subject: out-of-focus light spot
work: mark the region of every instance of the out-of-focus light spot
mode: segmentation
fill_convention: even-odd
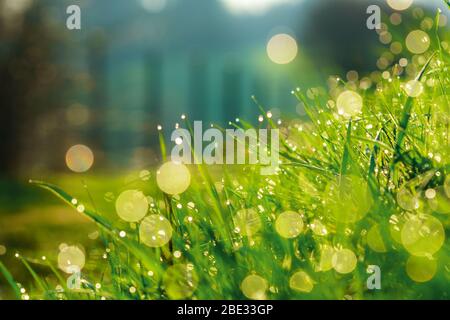
[[[338,273],[345,274],[352,272],[356,267],[357,263],[357,259],[356,256],[352,250],[348,249],[342,249],[335,252],[332,259],[332,263],[333,267]]]
[[[98,231],[94,231],[94,232],[88,234],[88,238],[92,240],[94,240],[98,239],[99,235],[99,232]]]
[[[119,234],[120,237],[122,238],[126,237],[126,232],[124,231],[120,231]]]
[[[401,58],[399,61],[399,65],[402,67],[406,67],[408,64],[408,60],[405,58]]]
[[[349,90],[342,92],[339,96],[337,100],[337,105],[338,113],[344,117],[349,118],[360,113],[362,109],[363,105],[363,100],[361,96],[357,93],[353,91]]]
[[[399,42],[393,42],[390,47],[391,52],[396,55],[401,53],[403,49],[402,44]]]
[[[410,210],[408,211],[414,210],[419,208],[419,200],[418,196],[413,194],[406,186],[404,186],[400,188],[400,189],[397,193],[396,197],[398,205],[405,210]]]
[[[169,242],[172,237],[172,227],[169,221],[164,217],[160,215],[150,215],[144,219],[141,223],[139,228],[139,232],[140,240],[146,245],[150,247],[161,247],[165,245]]]
[[[318,270],[323,272],[331,270],[333,267],[332,260],[335,252],[334,248],[328,245],[324,245],[321,247],[320,254],[320,260]]]
[[[236,14],[244,14],[261,15],[265,13],[272,8],[279,5],[288,4],[294,4],[299,2],[302,0],[220,0],[224,5],[231,13]]]
[[[352,70],[348,72],[347,72],[346,76],[348,81],[354,82],[358,81],[359,77],[359,75],[357,71],[353,70]]]
[[[122,220],[129,222],[136,222],[144,218],[148,210],[149,205],[147,199],[144,194],[140,191],[136,190],[128,190],[121,193],[117,199],[115,205],[117,213]]]
[[[289,286],[294,290],[307,293],[311,292],[313,290],[314,286],[313,280],[311,278],[306,272],[302,271],[298,271],[292,275],[289,281]]]
[[[386,32],[382,32],[379,37],[380,42],[384,44],[389,44],[392,40],[392,34],[390,32],[384,31]]]
[[[407,95],[414,98],[418,97],[423,93],[424,89],[424,88],[423,84],[419,81],[415,80],[410,80],[412,81],[407,82],[404,88]]]
[[[395,10],[402,11],[408,9],[412,4],[414,0],[387,0],[388,5],[393,9]]]
[[[402,22],[402,15],[396,12],[394,13],[390,16],[390,22],[394,25],[396,26],[401,24]]]
[[[58,267],[65,272],[70,274],[80,270],[84,267],[85,263],[85,255],[83,251],[79,247],[75,246],[64,246],[60,251],[58,255]]]
[[[361,79],[360,84],[360,88],[363,90],[368,90],[372,85],[372,80],[370,78],[366,77],[365,77]]]
[[[430,189],[432,188],[428,189],[425,192],[425,197],[428,199],[434,199],[436,197],[436,193],[435,189]]]
[[[66,111],[66,117],[68,122],[72,125],[76,126],[80,126],[86,124],[89,120],[90,114],[88,108],[82,105],[78,104],[74,104],[74,105],[69,106],[67,110]]]
[[[175,264],[167,269],[163,277],[163,282],[167,296],[173,300],[178,300],[190,298],[193,294],[197,288],[199,279],[197,273],[196,273],[192,264]]]
[[[447,174],[444,184],[444,189],[447,196],[448,197],[450,198],[450,173],[448,176]]]
[[[442,14],[440,14],[439,21],[439,26],[441,27],[445,27],[447,25],[448,21],[448,20],[447,16],[446,16]]]
[[[167,4],[167,0],[139,0],[140,3],[143,8],[149,12],[158,13],[164,10]]]
[[[242,281],[241,285],[241,289],[244,295],[248,298],[254,300],[264,300],[266,297],[266,292],[268,288],[268,283],[265,279],[260,276],[256,275],[249,275]]]
[[[66,163],[69,169],[77,173],[82,173],[88,171],[92,166],[94,162],[94,155],[90,148],[84,145],[74,145],[67,151],[66,156]]]
[[[430,215],[414,216],[404,224],[401,233],[401,241],[406,250],[411,254],[415,256],[422,256],[420,257],[430,256],[439,251],[443,244],[445,239],[445,232],[442,223],[436,218]]]
[[[358,176],[350,175],[345,175],[335,180],[331,180],[327,186],[326,190],[328,197],[327,201],[327,206],[337,221],[349,223],[361,220],[369,211],[373,203],[373,199],[368,187],[367,181]]]
[[[177,137],[175,140],[175,142],[177,145],[181,145],[183,143],[183,139],[181,137]]]
[[[411,32],[407,35],[406,41],[406,45],[409,51],[414,54],[421,54],[425,52],[429,49],[431,43],[430,38],[427,33],[421,30],[415,30]]]
[[[180,194],[186,191],[190,185],[191,180],[191,176],[189,170],[184,164],[179,164],[171,161],[162,165],[157,172],[156,178],[158,187],[164,192],[170,195],[175,195]]]
[[[312,223],[311,222],[310,227],[314,234],[318,236],[324,236],[328,234],[328,232],[325,225],[319,220],[318,219],[314,219]]]
[[[437,270],[437,264],[436,260],[425,257],[410,256],[407,261],[406,266],[406,271],[409,277],[416,282],[422,283],[431,280],[434,276]]]
[[[375,225],[370,228],[370,229],[367,234],[367,242],[370,248],[376,252],[382,253],[386,252],[386,247],[385,245],[381,234],[379,225]]]
[[[237,230],[241,235],[246,236],[251,236],[257,233],[262,227],[262,223],[259,214],[253,209],[240,209],[233,218],[234,223]]]
[[[0,245],[0,255],[5,255],[7,251],[7,249],[4,245]]]
[[[293,61],[296,57],[298,52],[298,48],[296,40],[291,36],[287,34],[277,34],[270,39],[267,45],[267,53],[271,61],[277,64],[287,64]]]
[[[284,238],[294,238],[298,236],[302,232],[304,224],[301,216],[298,212],[288,211],[279,215],[276,221],[275,226],[277,232]]]

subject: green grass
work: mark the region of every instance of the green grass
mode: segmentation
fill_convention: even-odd
[[[338,115],[333,94],[353,85],[340,80],[330,87],[329,93],[312,95],[298,88],[293,93],[305,107],[308,121],[284,119],[281,125],[266,117],[260,126],[281,129],[281,165],[277,176],[260,176],[259,166],[190,166],[192,181],[188,191],[178,196],[167,196],[157,188],[155,178],[156,170],[151,168],[149,179],[136,177],[123,186],[112,182],[107,196],[93,192],[95,186],[76,196],[77,204],[72,203],[73,195],[55,185],[36,181],[31,183],[54,194],[74,210],[81,202],[85,207],[82,213],[98,225],[99,235],[96,251],[102,250],[98,255],[86,251],[87,263],[82,272],[82,287],[76,291],[66,287],[67,275],[57,268],[57,253],[42,260],[39,255],[18,258],[30,273],[28,294],[31,299],[244,299],[249,296],[243,280],[253,274],[265,279],[253,285],[256,296],[271,299],[449,299],[450,263],[449,242],[446,236],[440,249],[427,258],[436,262],[437,269],[432,278],[424,282],[413,281],[406,271],[406,263],[412,254],[398,236],[405,223],[425,215],[436,217],[448,235],[450,206],[450,140],[449,52],[442,48],[440,38],[432,38],[434,46],[419,59],[410,60],[417,72],[415,78],[424,85],[424,93],[416,98],[408,97],[402,86],[408,79],[404,74],[379,81],[374,89],[357,90],[364,100],[362,113],[348,120]],[[128,189],[137,189],[152,197],[151,214],[160,214],[170,220],[174,232],[169,244],[161,248],[149,248],[139,240],[139,225],[122,222],[115,212],[114,200],[120,192]],[[353,271],[343,274],[326,267],[325,248],[349,249],[357,256],[357,264]],[[275,220],[285,211],[300,212],[304,226],[302,233],[294,239],[284,239],[275,229]],[[249,223],[249,228],[260,225],[259,231],[251,234],[236,229],[236,213],[242,209],[254,209],[258,216]],[[311,292],[298,291],[290,286],[291,275],[300,270],[307,273],[313,285]],[[370,275],[365,271],[369,265],[380,265],[382,290],[367,290],[366,280]],[[0,262],[0,272],[11,286],[16,298],[24,298],[10,272]],[[241,121],[233,125],[247,130],[251,124]],[[437,195],[429,200],[424,193],[432,188]],[[161,136],[161,153],[166,156],[165,138]],[[327,232],[323,235],[316,228],[319,220]],[[426,248],[433,244],[430,237],[424,239]],[[36,270],[47,269],[46,276],[41,276]],[[119,237],[120,231],[126,231],[126,237]],[[265,109],[254,100],[264,115]]]

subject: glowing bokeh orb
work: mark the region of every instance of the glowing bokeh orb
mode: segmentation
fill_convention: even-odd
[[[144,194],[140,191],[136,190],[128,190],[121,193],[117,199],[115,205],[117,213],[122,220],[129,222],[137,222],[144,218],[148,211],[149,204],[147,199]]]
[[[401,233],[401,241],[406,250],[411,254],[415,256],[430,256],[437,252],[443,245],[445,238],[445,232],[442,223],[436,218],[430,215],[419,215],[413,217],[404,224]]]
[[[379,225],[375,225],[370,228],[370,229],[367,234],[367,242],[369,247],[376,252],[383,253],[387,251],[382,236],[381,237],[380,227]]]
[[[311,222],[310,227],[314,234],[318,236],[326,236],[328,233],[328,231],[326,227],[320,220],[316,219],[314,219],[312,223]]]
[[[197,273],[196,273],[192,264],[176,264],[169,267],[166,271],[163,277],[163,283],[165,292],[170,299],[176,300],[180,300],[190,298],[194,293],[198,285],[199,279]]]
[[[141,242],[150,247],[160,247],[166,245],[170,240],[172,236],[173,230],[171,225],[169,221],[164,217],[160,215],[150,215],[143,220],[140,225],[139,230],[139,234]]]
[[[336,180],[332,180],[327,186],[326,191],[326,207],[338,222],[352,223],[361,220],[369,211],[372,205],[373,201],[367,182],[360,177],[352,175],[345,175]]]
[[[325,272],[331,270],[333,267],[333,257],[335,253],[336,252],[334,248],[328,245],[323,245],[321,249],[320,259],[319,266],[319,271]]]
[[[157,172],[156,178],[158,187],[164,192],[170,195],[175,195],[180,194],[186,191],[190,185],[191,180],[191,176],[189,170],[184,164],[172,162],[171,161],[162,165]]]
[[[406,42],[406,46],[411,53],[416,54],[421,54],[425,52],[429,49],[431,42],[430,38],[427,33],[421,30],[415,30],[411,32],[407,35]]]
[[[407,188],[407,186],[402,186],[399,190],[396,195],[397,203],[402,209],[410,211],[414,210],[419,208],[419,198],[418,196],[413,194],[412,191]]]
[[[435,189],[437,190],[431,189],[427,190],[431,190],[433,191],[428,193],[430,197],[430,193],[434,195],[428,199],[428,203],[429,205],[435,212],[443,214],[449,214],[450,212],[450,198],[448,195],[444,184],[444,187],[439,187]]]
[[[426,282],[432,279],[436,273],[437,269],[437,264],[436,260],[425,257],[410,256],[407,261],[406,266],[406,270],[407,274],[413,281],[421,283]]]
[[[357,259],[355,254],[352,250],[348,249],[342,249],[336,251],[333,256],[332,261],[333,268],[339,273],[343,274],[347,274],[353,271],[356,267],[357,263]]]
[[[277,64],[287,64],[291,62],[296,58],[298,51],[298,46],[296,40],[291,36],[287,34],[277,34],[270,39],[267,45],[267,53],[271,61]]]
[[[58,263],[58,267],[63,271],[67,273],[71,274],[77,271],[79,271],[84,267],[85,263],[85,255],[83,251],[79,247],[75,246],[65,246],[61,248],[57,259]]]
[[[236,214],[233,219],[235,226],[240,234],[246,236],[251,236],[257,233],[262,227],[262,222],[260,217],[256,210],[252,209],[240,209]]]
[[[310,276],[305,272],[303,271],[299,271],[292,275],[289,281],[289,286],[294,290],[302,292],[308,293],[312,291],[314,287],[314,283]]]
[[[450,175],[447,175],[444,183],[444,190],[448,198],[450,198]]]
[[[298,236],[302,232],[304,225],[301,215],[299,213],[291,211],[287,211],[279,215],[276,221],[275,226],[277,232],[284,238],[294,238]]]
[[[412,4],[414,0],[387,0],[388,5],[393,9],[395,10],[402,11],[408,9]]]
[[[420,96],[423,92],[424,91],[424,87],[422,83],[419,81],[415,80],[411,80],[405,84],[404,89],[408,96],[415,98]]]
[[[363,105],[363,100],[361,96],[357,93],[353,91],[348,90],[343,92],[339,95],[336,103],[339,114],[347,118],[349,118],[358,114],[361,112]]]
[[[241,289],[244,295],[248,298],[254,300],[264,300],[266,297],[266,292],[268,288],[268,283],[265,279],[260,276],[256,275],[249,275],[242,281],[241,285]]]
[[[82,173],[88,171],[92,166],[94,162],[94,155],[90,148],[84,145],[74,145],[67,151],[66,156],[66,164],[69,169],[77,173]]]

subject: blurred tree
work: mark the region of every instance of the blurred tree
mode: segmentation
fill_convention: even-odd
[[[368,6],[372,4],[380,4],[379,1],[357,0],[359,1],[349,0],[328,0],[309,3],[308,13],[302,21],[300,28],[303,32],[304,47],[312,57],[321,57],[320,62],[325,74],[326,74],[328,69],[338,66],[346,70],[371,71],[375,70],[377,57],[377,48],[379,47],[378,36],[374,30],[369,30],[366,26],[366,21],[369,16],[366,12]]]
[[[6,41],[6,48],[0,52],[0,99],[2,106],[0,121],[0,148],[2,156],[0,158],[0,176],[17,176],[22,166],[31,166],[39,162],[35,155],[42,155],[50,166],[59,164],[54,155],[56,150],[61,146],[61,140],[58,134],[53,129],[58,127],[59,116],[56,112],[68,86],[63,69],[54,62],[59,53],[57,44],[61,41],[61,33],[52,22],[47,11],[45,1],[34,1],[30,6],[18,15],[17,19],[21,19],[21,25],[14,28],[2,28],[1,38]],[[3,26],[11,22],[5,15],[1,15],[0,22]],[[2,8],[8,5],[11,0],[1,0]],[[36,153],[36,148],[46,148]]]

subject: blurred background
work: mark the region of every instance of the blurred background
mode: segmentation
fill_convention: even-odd
[[[366,10],[369,4],[379,3],[387,19],[392,11],[384,1],[364,0],[132,0],[0,0],[1,11],[0,80],[0,123],[1,141],[0,176],[20,176],[25,178],[65,169],[63,158],[68,148],[77,143],[87,144],[95,152],[96,170],[116,170],[147,165],[158,161],[158,153],[155,148],[158,124],[170,132],[183,113],[193,120],[222,124],[239,117],[251,122],[256,121],[259,110],[250,97],[255,96],[266,109],[274,109],[274,116],[295,114],[298,110],[296,101],[289,92],[298,86],[304,88],[323,85],[330,74],[345,75],[350,69],[362,73],[376,70],[381,44],[377,32],[366,29]],[[285,64],[275,64],[265,50],[268,42],[275,34],[287,34],[297,41],[298,52],[294,60]],[[69,31],[66,27],[66,8],[72,4],[80,5],[82,14],[82,30]],[[440,0],[422,2],[433,9],[444,4]]]
[[[71,146],[79,144],[88,145],[95,155],[95,162],[90,174],[105,178],[96,185],[95,179],[90,182],[92,188],[109,189],[124,182],[113,178],[131,171],[156,165],[160,161],[157,126],[169,134],[184,113],[189,119],[224,125],[239,118],[256,123],[260,112],[251,97],[255,98],[276,117],[305,118],[302,108],[290,93],[296,87],[325,90],[328,76],[337,75],[344,79],[353,70],[375,82],[380,73],[407,54],[391,47],[396,38],[403,42],[410,26],[431,32],[437,6],[448,12],[442,0],[415,0],[415,9],[398,14],[382,0],[0,0],[0,256],[14,250],[54,250],[71,229],[71,240],[88,241],[86,235],[96,228],[79,215],[61,207],[57,201],[26,184],[29,178],[40,179],[58,183],[75,193],[84,193],[85,181],[71,173],[65,163],[66,152]],[[366,9],[372,3],[382,7],[383,21],[395,21],[395,29],[378,32],[366,28]],[[66,8],[74,3],[81,7],[82,30],[66,29]],[[267,48],[273,37],[280,34],[287,34],[294,42],[275,43],[270,52]],[[280,51],[297,50],[288,63],[276,60]],[[446,28],[446,18],[441,27]]]

